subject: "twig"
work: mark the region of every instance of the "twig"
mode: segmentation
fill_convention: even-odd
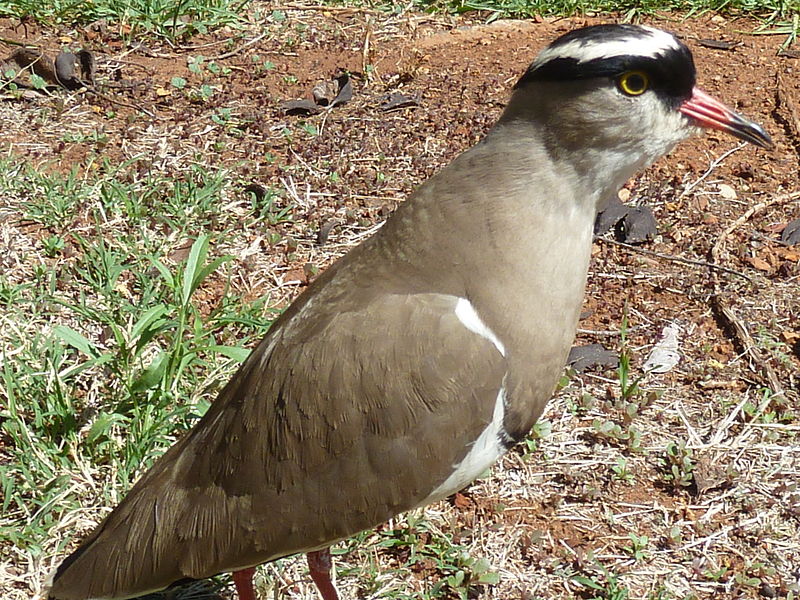
[[[737,418],[745,405],[749,400],[748,394],[743,394],[741,400],[737,405],[725,418],[722,422],[714,426],[715,433],[711,439],[707,444],[707,447],[714,447],[720,445],[727,434],[730,427]]]
[[[8,38],[0,37],[0,42],[10,45],[22,47],[26,48],[37,49],[39,46],[29,44],[25,42],[22,42]]]
[[[669,255],[638,247],[615,240],[607,238],[598,238],[596,239],[614,245],[625,248],[634,252],[673,262],[696,266],[704,267],[709,269],[722,271],[742,278],[753,284],[755,282],[751,277],[744,273],[730,268],[715,264],[711,262]]]
[[[703,181],[728,157],[748,145],[744,142],[729,150],[711,162],[707,170],[695,181],[687,186],[684,190],[678,197],[678,201],[687,195]]]
[[[712,248],[710,254],[713,262],[716,263],[719,258],[719,254],[723,244],[730,235],[735,230],[756,214],[769,207],[798,199],[800,199],[800,192],[796,192],[774,197],[770,200],[752,206],[727,228],[723,232],[719,237]],[[715,264],[715,268],[721,268]]]
[[[758,349],[752,337],[746,327],[733,311],[723,300],[717,275],[712,271],[713,292],[711,298],[711,306],[721,320],[728,325],[728,329],[733,333],[735,340],[741,348],[750,358],[775,395],[785,396],[785,392],[774,370]],[[795,192],[778,196],[755,205],[750,208],[724,230],[711,249],[710,256],[713,263],[718,262],[722,247],[732,233],[756,214],[771,206],[791,201],[800,198],[800,192]]]
[[[256,43],[262,39],[266,36],[268,32],[265,32],[243,44],[239,47],[231,51],[217,56],[212,59],[215,60],[221,60],[229,58],[241,52],[248,47]]]
[[[130,103],[116,99],[111,96],[99,91],[93,86],[85,85],[84,90],[89,93],[93,94],[98,97],[106,100],[114,104],[136,110],[154,119],[161,120],[162,118],[138,104],[134,103]]]
[[[709,535],[685,544],[676,550],[679,552],[684,552],[687,550],[697,546],[709,543],[713,540],[727,534],[735,529],[739,528],[743,529],[748,526],[759,522],[762,517],[760,515],[733,525],[727,525],[722,527],[718,530]]]
[[[784,121],[791,138],[797,152],[800,153],[800,113],[790,96],[786,91],[785,85],[780,74],[776,74],[776,102],[775,115],[780,121]],[[777,112],[782,106],[788,114],[788,119]]]
[[[362,50],[362,71],[366,74],[370,73],[368,67],[371,63],[370,59],[371,49],[370,45],[372,32],[371,20],[367,19]]]
[[[725,304],[717,289],[711,299],[712,306],[733,332],[743,351],[748,354],[768,383],[773,392],[773,396],[785,396],[784,390],[774,370],[768,362],[761,354],[748,330],[730,307]]]

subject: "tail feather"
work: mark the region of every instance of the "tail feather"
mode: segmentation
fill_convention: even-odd
[[[85,600],[106,599],[123,600],[163,589],[186,577],[178,570],[178,556],[152,552],[152,541],[158,528],[154,521],[157,504],[156,498],[131,495],[97,527],[95,531],[57,568],[53,577],[48,596],[49,600]]]
[[[164,589],[180,581],[205,578],[223,572],[262,562],[258,557],[250,558],[246,549],[253,529],[245,516],[253,511],[251,496],[229,496],[218,486],[190,489],[177,485],[137,485],[122,502],[56,570],[49,593],[52,600],[81,600],[108,599],[121,600]]]

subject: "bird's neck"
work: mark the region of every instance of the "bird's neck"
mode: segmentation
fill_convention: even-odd
[[[494,138],[502,140],[512,137],[505,129],[513,130],[516,143],[529,147],[530,159],[538,164],[537,170],[551,172],[558,183],[553,189],[562,189],[565,194],[557,198],[557,204],[551,205],[547,197],[540,199],[541,209],[558,211],[591,206],[595,213],[602,209],[603,204],[610,195],[616,193],[633,174],[644,165],[631,161],[627,149],[608,148],[601,144],[595,146],[586,138],[568,140],[558,135],[558,131],[537,128],[528,120],[503,120],[499,122],[486,138],[488,143]]]

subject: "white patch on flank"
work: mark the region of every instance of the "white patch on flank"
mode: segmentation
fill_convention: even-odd
[[[459,298],[455,308],[455,314],[464,326],[471,331],[493,343],[502,356],[505,356],[505,350],[504,346],[491,329],[486,326],[470,302],[464,298]]]
[[[565,44],[554,47],[548,47],[539,54],[531,66],[530,70],[534,70],[549,61],[556,58],[573,58],[582,63],[597,59],[611,58],[616,56],[633,55],[655,58],[669,50],[680,48],[680,43],[673,35],[664,31],[650,27],[640,27],[648,32],[650,36],[645,38],[633,35],[627,39],[602,41],[597,39],[591,41],[576,39]]]
[[[478,477],[500,458],[506,452],[506,446],[501,441],[507,437],[504,427],[505,403],[506,396],[504,387],[499,390],[491,421],[473,444],[468,453],[461,462],[454,466],[455,469],[450,476],[431,493],[420,505],[424,505],[436,500],[446,497],[458,491]]]

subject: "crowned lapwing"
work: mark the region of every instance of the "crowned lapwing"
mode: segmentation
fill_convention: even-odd
[[[573,339],[587,275],[595,214],[626,180],[701,127],[715,128],[764,148],[772,143],[764,130],[695,87],[695,68],[690,50],[673,35],[653,28],[628,25],[600,25],[569,32],[543,50],[516,84],[504,113],[483,140],[421,186],[389,219],[379,231],[324,272],[282,314],[196,426],[162,456],[114,510],[55,571],[49,594],[55,600],[127,599],[186,580],[232,572],[241,599],[253,599],[252,567],[298,552],[309,553],[310,573],[325,600],[338,598],[330,578],[329,545],[402,512],[444,498],[471,482],[530,430],[551,395]]]

